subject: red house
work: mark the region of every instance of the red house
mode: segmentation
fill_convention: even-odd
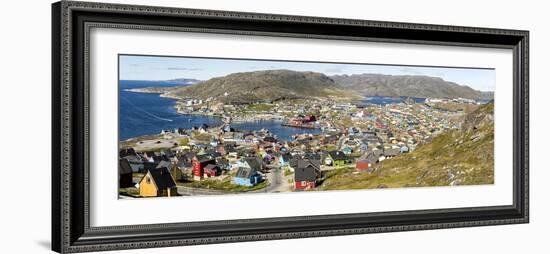
[[[208,177],[218,176],[221,174],[221,170],[217,165],[213,164],[209,164],[204,167],[204,175]]]
[[[356,162],[356,169],[361,171],[368,170],[369,166],[370,168],[370,163],[368,161],[364,160],[361,160]]]
[[[202,179],[205,173],[205,167],[209,164],[216,164],[215,158],[205,155],[196,155],[192,160],[193,166],[193,170],[192,168],[193,174],[193,178],[198,181]]]
[[[373,170],[374,169],[373,166],[378,160],[378,156],[377,156],[373,153],[369,153],[367,156],[361,159],[356,162],[356,168],[357,170],[371,173]]]
[[[320,161],[316,160],[303,159],[299,160],[295,169],[295,190],[306,190],[311,189],[316,187],[317,181],[321,178]]]

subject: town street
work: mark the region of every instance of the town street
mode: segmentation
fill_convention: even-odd
[[[270,171],[267,176],[267,178],[269,182],[269,186],[261,191],[262,192],[286,192],[290,190],[291,186],[288,182],[288,180],[284,175],[284,171],[279,167],[275,167],[270,170]]]

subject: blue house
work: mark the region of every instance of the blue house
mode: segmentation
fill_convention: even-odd
[[[242,167],[237,170],[235,177],[233,178],[233,182],[238,185],[245,186],[250,186],[248,187],[254,186],[259,183],[262,182],[262,176],[255,170],[251,168],[246,167]]]
[[[343,148],[342,151],[344,154],[349,155],[353,152],[353,149],[351,147],[347,146]]]

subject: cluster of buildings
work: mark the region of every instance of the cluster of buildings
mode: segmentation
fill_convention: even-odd
[[[468,104],[479,105],[483,104],[483,102],[478,100],[463,98],[427,98],[426,101],[426,103],[450,103],[454,102],[455,103],[459,103]]]
[[[463,112],[452,112],[440,111],[421,103],[403,103],[382,105],[342,103],[327,100],[325,101],[299,105],[281,102],[271,109],[269,114],[287,119],[282,125],[305,128],[322,128],[322,134],[305,134],[297,135],[291,140],[280,140],[268,130],[247,131],[236,130],[228,123],[221,126],[212,127],[204,125],[190,129],[163,130],[159,138],[177,140],[185,137],[190,141],[183,145],[175,143],[173,147],[153,152],[139,152],[130,147],[124,147],[120,150],[119,183],[121,188],[137,186],[141,196],[177,196],[177,182],[200,181],[207,179],[223,179],[230,177],[233,184],[243,186],[254,186],[268,179],[270,174],[289,172],[292,184],[287,191],[315,189],[323,179],[325,172],[343,167],[354,167],[361,172],[373,172],[376,164],[404,153],[410,152],[423,143],[431,142],[431,138],[440,133],[453,128],[459,128],[457,118]],[[141,177],[135,185],[132,180],[132,175],[138,173]],[[198,134],[209,140],[193,138]],[[231,117],[230,113],[222,111],[227,117]]]

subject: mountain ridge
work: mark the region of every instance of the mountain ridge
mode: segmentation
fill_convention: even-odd
[[[172,82],[182,80],[187,83],[180,86],[163,88],[157,87],[133,89],[137,92],[150,92],[161,93],[168,97],[184,99],[189,98],[220,102],[228,104],[243,104],[259,102],[269,102],[293,99],[320,99],[329,98],[337,100],[355,100],[370,96],[382,96],[395,97],[406,96],[424,98],[460,98],[480,100],[492,100],[494,93],[478,91],[470,87],[447,81],[437,77],[417,75],[354,74],[350,75],[338,75],[328,76],[322,73],[309,71],[296,71],[281,69],[279,70],[268,70],[234,73],[219,77],[215,77],[205,81],[197,81],[190,85],[187,81],[195,79],[173,79]]]
[[[166,96],[185,98],[197,98],[232,104],[242,104],[266,101],[270,102],[289,99],[308,99],[321,98],[348,99],[360,99],[361,97],[346,89],[343,89],[329,77],[321,73],[315,72],[301,72],[281,69],[283,70],[269,70],[233,73],[222,77],[213,78],[197,84],[184,87],[178,87],[167,91]]]
[[[457,97],[469,99],[482,99],[487,100],[493,98],[493,92],[487,92],[479,91],[467,86],[444,80],[442,78],[423,75],[391,75],[367,73],[366,74],[338,75],[329,76],[337,83],[344,88],[353,90],[361,93],[367,96],[384,96],[393,97],[406,96],[426,98],[455,98]]]

